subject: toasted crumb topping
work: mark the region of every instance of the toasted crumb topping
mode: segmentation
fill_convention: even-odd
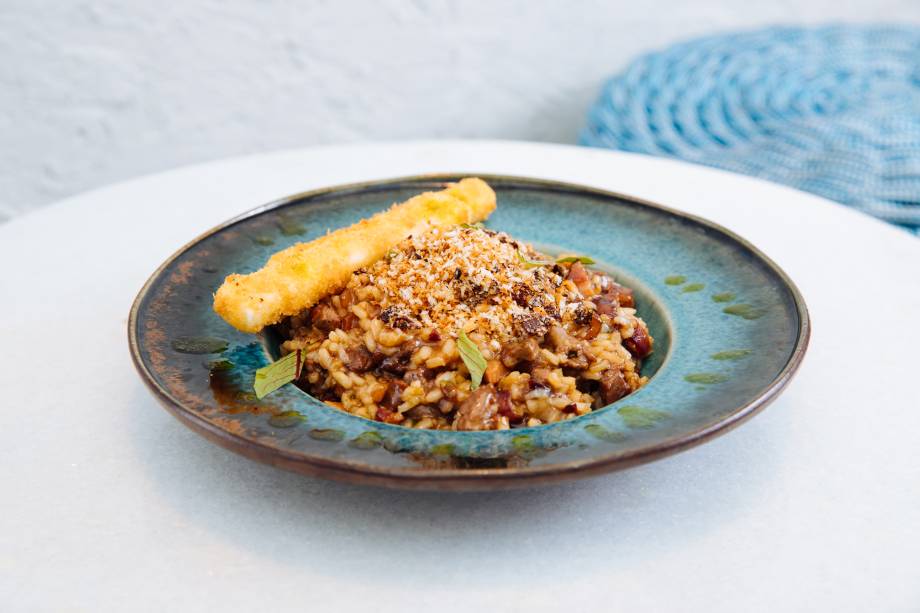
[[[412,236],[400,243],[381,260],[354,275],[347,287],[355,290],[370,285],[378,289],[377,301],[382,308],[381,319],[393,327],[405,329],[422,326],[448,331],[476,331],[488,337],[502,341],[545,333],[558,314],[563,322],[583,315],[583,311],[594,308],[590,302],[582,302],[581,294],[564,281],[565,270],[558,266],[532,266],[523,261],[550,260],[547,256],[503,233],[480,228],[458,226],[451,228],[434,228],[418,236]]]

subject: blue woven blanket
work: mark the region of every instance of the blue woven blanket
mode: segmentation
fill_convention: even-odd
[[[640,58],[607,83],[591,112],[580,140],[581,144],[673,157],[753,175],[812,192],[859,209],[920,234],[920,27],[831,26],[817,28],[783,27],[697,39]]]

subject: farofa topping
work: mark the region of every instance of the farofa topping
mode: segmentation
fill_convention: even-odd
[[[615,401],[643,385],[646,379],[639,374],[640,362],[652,351],[652,340],[643,321],[636,316],[631,291],[614,282],[608,275],[587,270],[579,261],[541,265],[528,264],[549,258],[506,234],[473,227],[437,227],[402,241],[380,260],[354,273],[343,290],[282,323],[283,351],[305,350],[305,365],[298,384],[327,403],[363,417],[412,427],[469,430],[496,429],[550,423],[580,415]],[[457,337],[462,329],[488,362],[481,388],[471,389],[470,375],[457,350]]]
[[[381,290],[376,303],[383,309],[379,318],[393,327],[401,329],[424,326],[447,331],[474,331],[501,342],[543,329],[545,333],[554,312],[554,292],[563,279],[559,275],[540,268],[526,270],[521,267],[519,254],[536,258],[536,253],[504,234],[476,228],[457,227],[449,229],[434,229],[422,235],[409,238],[368,269],[355,274],[346,287],[355,290],[370,284]]]

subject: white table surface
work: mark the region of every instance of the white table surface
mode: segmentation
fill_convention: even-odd
[[[920,241],[868,217],[812,196],[744,177],[658,159],[568,147],[499,142],[431,142],[307,149],[221,161],[147,177],[84,194],[0,226],[0,407],[0,608],[4,611],[551,611],[919,611],[920,602]],[[799,374],[779,400],[746,425],[701,447],[626,472],[535,490],[485,494],[404,493],[324,482],[278,471],[220,449],[186,429],[157,405],[133,370],[126,345],[126,317],[135,294],[155,267],[181,245],[222,220],[277,197],[321,185],[434,171],[495,172],[560,179],[623,191],[708,217],[749,238],[787,270],[808,301],[814,324],[811,346]]]

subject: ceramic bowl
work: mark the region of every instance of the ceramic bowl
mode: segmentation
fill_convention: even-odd
[[[238,333],[211,310],[212,295],[227,274],[255,271],[276,251],[348,225],[423,191],[439,189],[459,176],[437,174],[326,188],[298,194],[266,205],[220,225],[182,248],[156,271],[137,296],[128,321],[130,349],[139,374],[165,408],[198,433],[231,450],[278,467],[318,476],[360,483],[419,489],[492,489],[539,484],[620,469],[675,453],[725,432],[755,414],[780,393],[804,357],[809,334],[808,314],[801,295],[783,271],[748,242],[711,222],[633,198],[582,186],[519,177],[483,176],[497,192],[498,207],[486,225],[548,250],[586,254],[635,292],[637,307],[656,341],[654,354],[642,365],[649,384],[612,405],[560,423],[501,431],[469,432],[417,430],[376,422],[336,410],[290,384],[259,401],[252,392],[253,373],[277,356],[277,338]]]

